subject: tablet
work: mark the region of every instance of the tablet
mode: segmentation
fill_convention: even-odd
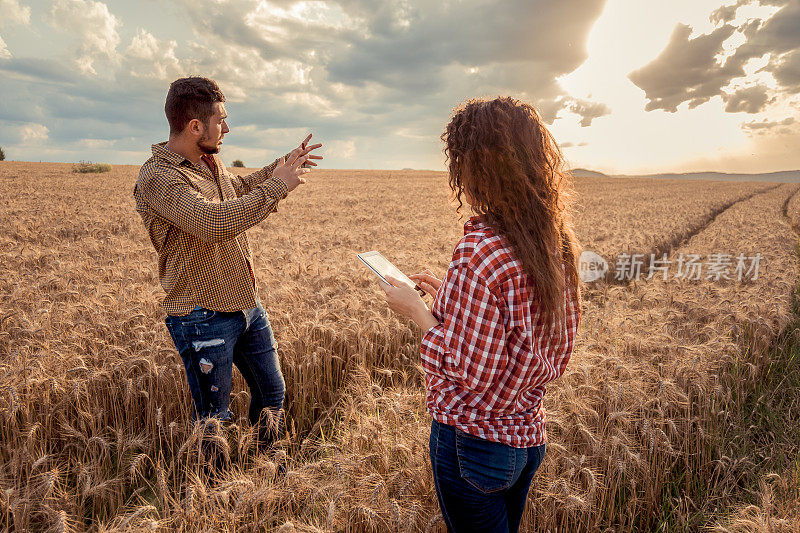
[[[407,276],[390,262],[378,251],[370,251],[363,253],[357,254],[357,257],[385,282],[390,283],[386,280],[386,276],[388,275],[408,285],[412,288],[416,288],[416,283]]]

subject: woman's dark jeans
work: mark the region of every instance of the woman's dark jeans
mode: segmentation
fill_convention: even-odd
[[[258,428],[261,444],[269,445],[282,434],[283,426],[282,410],[285,392],[285,384],[280,366],[273,332],[266,313],[259,303],[258,307],[250,310],[231,312],[220,312],[197,307],[186,316],[167,316],[165,322],[183,362],[195,409],[195,419],[217,418],[228,421],[233,417],[229,409],[233,363],[238,367],[250,390],[251,398],[249,410],[249,421]]]
[[[528,448],[517,448],[479,438],[454,427],[434,421],[431,428],[430,445],[430,455],[437,496],[445,523],[451,533],[474,532],[513,532],[518,531],[532,479],[545,454],[545,445]]]

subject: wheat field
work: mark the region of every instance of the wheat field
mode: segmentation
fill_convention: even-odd
[[[287,387],[287,436],[272,454],[258,450],[245,413],[249,398],[243,378],[235,373],[231,408],[240,419],[229,427],[195,428],[182,365],[163,323],[155,256],[131,197],[138,166],[116,166],[106,175],[73,174],[69,165],[2,162],[0,174],[0,531],[390,531],[413,532],[443,531],[427,456],[428,425],[416,326],[389,313],[372,276],[354,256],[376,248],[408,274],[427,268],[443,275],[462,230],[443,173],[406,171],[317,171],[262,223],[249,231],[260,295],[274,328]],[[800,425],[800,403],[792,347],[800,345],[796,298],[800,269],[797,246],[800,223],[800,184],[784,184],[606,178],[576,178],[576,229],[582,245],[611,261],[621,253],[762,255],[758,279],[598,281],[584,286],[584,315],[567,373],[547,388],[548,451],[534,482],[522,527],[523,531],[729,531],[800,532],[800,455],[794,433],[762,432],[752,413],[774,413],[770,427]],[[200,432],[210,430],[231,463],[222,479],[208,480],[199,445]]]

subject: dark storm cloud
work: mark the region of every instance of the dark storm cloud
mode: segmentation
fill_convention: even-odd
[[[710,20],[721,25],[712,32],[692,38],[692,27],[680,24],[676,27],[666,48],[653,61],[628,75],[632,82],[644,90],[648,99],[646,110],[662,109],[673,113],[681,103],[688,102],[690,109],[716,96],[722,96],[726,103],[726,111],[755,113],[771,102],[763,89],[750,88],[730,94],[723,89],[733,80],[745,75],[744,68],[748,61],[768,55],[768,63],[761,71],[772,73],[778,83],[778,94],[789,95],[800,93],[800,0],[741,0],[735,4],[724,6],[711,13]],[[751,19],[735,27],[729,23],[735,19],[739,7],[755,3],[774,6],[781,8],[768,20]],[[734,53],[722,61],[716,57],[722,52],[722,43],[738,31],[746,41],[737,47]]]
[[[327,68],[332,81],[355,85],[370,81],[393,87],[403,87],[415,92],[420,89],[435,90],[443,84],[444,67],[456,64],[466,68],[491,66],[497,70],[509,65],[505,77],[513,79],[516,90],[524,90],[531,85],[548,91],[552,97],[556,90],[549,86],[555,77],[572,71],[585,60],[587,32],[600,13],[605,2],[601,0],[567,0],[561,2],[515,0],[500,3],[472,2],[418,2],[402,14],[392,9],[397,3],[383,3],[375,10],[372,2],[342,1],[343,10],[366,20],[367,28],[365,35],[355,37],[331,55]]]
[[[587,100],[574,98],[569,98],[565,99],[568,103],[567,107],[570,111],[579,115],[582,117],[580,124],[582,127],[586,127],[590,126],[593,120],[610,114],[612,109],[604,103],[592,102]]]
[[[800,93],[800,50],[794,50],[783,57],[772,65],[772,71],[777,82],[789,92],[794,93]],[[797,30],[800,31],[800,25]]]
[[[725,112],[744,112],[752,114],[759,113],[770,100],[766,87],[757,84],[756,86],[740,89],[731,94],[724,94],[722,99],[726,102]]]
[[[645,110],[661,109],[675,113],[679,104],[688,101],[690,109],[704,103],[721,92],[722,87],[728,84],[732,76],[744,74],[741,70],[729,65],[720,63],[715,57],[722,51],[722,43],[735,32],[735,27],[725,24],[709,34],[691,38],[692,28],[680,23],[672,33],[668,45],[654,61],[630,74],[631,81],[644,90],[649,101]]]
[[[735,4],[722,6],[711,13],[709,19],[716,24],[721,23],[727,23],[733,20],[739,7],[747,2],[746,0],[742,0]]]

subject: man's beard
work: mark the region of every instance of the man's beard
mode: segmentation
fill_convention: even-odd
[[[215,154],[219,153],[220,149],[219,144],[215,142],[213,146],[205,144],[210,138],[204,136],[198,141],[197,145],[200,150],[205,154]]]

